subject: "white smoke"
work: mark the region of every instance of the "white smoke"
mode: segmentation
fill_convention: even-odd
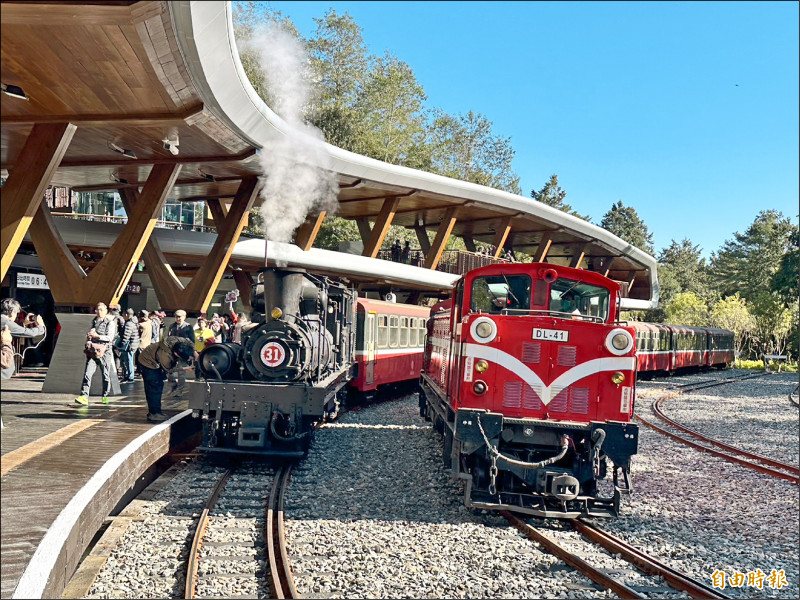
[[[290,242],[294,232],[303,222],[307,214],[325,211],[332,215],[338,206],[337,199],[338,188],[336,175],[328,169],[329,159],[322,144],[324,140],[321,132],[303,122],[303,112],[311,96],[311,87],[303,76],[308,64],[306,54],[299,41],[277,25],[270,24],[260,29],[248,45],[258,53],[269,92],[272,98],[270,107],[290,126],[285,136],[278,136],[263,148],[260,160],[266,181],[261,193],[263,201],[260,210],[268,240]]]

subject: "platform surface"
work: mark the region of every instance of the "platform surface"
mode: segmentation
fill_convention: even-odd
[[[1,598],[11,598],[24,572],[41,542],[55,521],[77,493],[107,461],[134,440],[155,426],[146,420],[147,410],[141,380],[122,386],[123,396],[112,397],[109,404],[103,405],[98,397],[91,397],[88,408],[74,403],[75,394],[47,394],[42,392],[44,374],[24,375],[2,381],[1,415],[4,427],[0,435],[0,452],[2,456],[2,476],[0,489],[2,527],[0,531],[0,562],[2,566]],[[164,413],[171,417],[186,408],[186,400],[164,397],[163,403]],[[148,448],[136,457],[136,471],[163,452],[163,443],[157,448]],[[89,542],[95,531],[80,532],[78,545]],[[109,511],[117,502],[111,497],[105,503]],[[116,488],[126,488],[130,482],[120,482]],[[71,572],[60,576],[69,580]],[[78,548],[69,550],[74,555]]]

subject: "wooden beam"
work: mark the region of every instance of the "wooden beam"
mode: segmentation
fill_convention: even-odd
[[[548,232],[543,234],[542,238],[533,256],[533,262],[544,262],[546,258],[548,252],[552,243],[552,234]]]
[[[356,221],[362,241],[365,247],[369,241],[372,232],[372,228],[367,217],[356,217],[355,221]]]
[[[493,244],[496,248],[494,258],[497,258],[501,256],[505,242],[511,230],[511,223],[512,217],[506,217],[498,224]]]
[[[303,224],[299,227],[295,236],[295,244],[305,252],[311,249],[326,215],[326,211],[322,211],[321,213],[315,216],[311,215],[307,216]]]
[[[155,237],[151,237],[142,254],[147,271],[160,305],[161,309],[174,310],[182,308],[182,294],[184,287],[178,276],[169,264]],[[131,214],[139,198],[138,191],[130,189],[120,191],[120,196],[127,214]]]
[[[182,309],[193,312],[201,312],[207,309],[228,264],[231,253],[247,220],[248,213],[257,198],[260,185],[257,177],[243,180],[230,208],[226,214],[224,205],[218,200],[210,200],[208,204],[218,232],[217,238],[203,263],[189,283],[184,287],[167,262],[156,240],[151,238],[145,250],[145,262],[155,291],[162,309],[173,310]],[[124,202],[129,203],[136,198],[134,192],[126,191]]]
[[[474,253],[478,251],[473,237],[471,234],[466,234],[462,236],[467,250]]]
[[[137,189],[143,186],[143,182],[135,182],[121,183],[113,182],[91,185],[72,187],[71,189],[76,192],[82,192],[105,191],[128,189]],[[195,185],[200,184],[213,185],[217,183],[242,181],[244,176],[217,177],[214,183],[204,178],[181,179],[175,182],[175,187],[183,185]],[[156,166],[181,165],[183,163],[176,162],[170,162],[166,163],[160,163]],[[225,197],[224,195],[214,194],[214,196]]]
[[[230,155],[194,156],[182,155],[178,157],[167,158],[162,156],[132,159],[123,157],[117,158],[92,158],[76,160],[66,160],[61,163],[61,167],[109,166],[123,166],[169,164],[204,164],[226,162],[237,162],[247,160],[261,153],[257,148],[251,148],[241,153]]]
[[[254,281],[248,272],[241,270],[233,270],[233,276],[240,294],[239,299],[249,314],[252,310],[252,292],[251,287]],[[248,314],[248,318],[252,315]]]
[[[569,266],[573,268],[579,268],[584,258],[589,247],[589,245],[587,244],[582,246],[576,246],[573,251]]]
[[[68,122],[90,127],[96,127],[106,125],[125,126],[125,125],[141,127],[174,123],[180,123],[188,119],[192,119],[203,113],[205,107],[201,104],[180,113],[162,112],[158,113],[122,114],[82,114],[60,115],[16,115],[3,117],[3,125],[26,125]]]
[[[427,230],[424,226],[419,225],[415,225],[414,229],[423,254],[427,255],[430,251],[430,241],[428,237]]]
[[[2,2],[2,17],[4,24],[15,25],[62,26],[90,26],[103,25],[120,26],[131,22],[132,16],[131,3],[101,4],[74,2]]]
[[[44,193],[69,146],[77,126],[70,123],[55,123],[46,125],[37,125],[33,127],[2,190],[2,211],[0,211],[2,227],[2,272],[1,279],[5,277],[24,237],[43,199]]]
[[[193,310],[205,311],[208,307],[223,275],[234,247],[239,238],[250,211],[258,196],[260,185],[258,178],[250,178],[243,180],[223,224],[219,222],[217,239],[208,254],[206,260],[186,288],[186,297],[187,307],[191,301]],[[199,310],[193,307],[200,306]]]
[[[435,269],[438,265],[445,247],[456,221],[457,208],[453,207],[447,210],[439,227],[435,238],[431,246],[430,252],[426,254],[426,258],[425,267],[431,269]]]
[[[610,257],[610,258],[606,263],[602,272],[605,277],[608,277],[612,267],[615,257]]]
[[[376,257],[387,234],[388,234],[395,212],[400,201],[398,197],[392,197],[385,200],[371,232],[369,240],[365,245],[362,255],[374,258]]]
[[[99,302],[114,304],[118,302],[146,246],[172,185],[180,170],[180,165],[154,167],[143,189],[139,202],[128,213],[128,221],[117,239],[105,255],[87,274],[78,264],[54,226],[49,209],[41,205],[31,225],[30,234],[49,282],[54,299],[57,304],[68,304],[80,306],[91,306]]]

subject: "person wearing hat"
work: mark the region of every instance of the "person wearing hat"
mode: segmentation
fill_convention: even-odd
[[[169,336],[156,344],[152,344],[140,352],[137,360],[144,384],[148,411],[147,420],[153,422],[165,421],[167,417],[162,412],[161,402],[166,374],[183,365],[188,365],[195,353],[192,345],[185,337]]]

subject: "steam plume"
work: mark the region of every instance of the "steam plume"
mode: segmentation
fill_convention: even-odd
[[[250,47],[257,51],[272,100],[270,107],[290,126],[285,136],[277,136],[264,147],[261,156],[261,167],[267,179],[261,193],[263,201],[261,211],[267,239],[282,242],[291,242],[293,233],[311,211],[318,212],[324,210],[331,214],[338,208],[337,196],[338,188],[335,174],[326,168],[330,162],[323,146],[323,135],[318,129],[303,123],[303,111],[310,98],[311,89],[303,75],[308,63],[304,50],[298,40],[277,25],[271,24],[260,29],[250,43]]]

